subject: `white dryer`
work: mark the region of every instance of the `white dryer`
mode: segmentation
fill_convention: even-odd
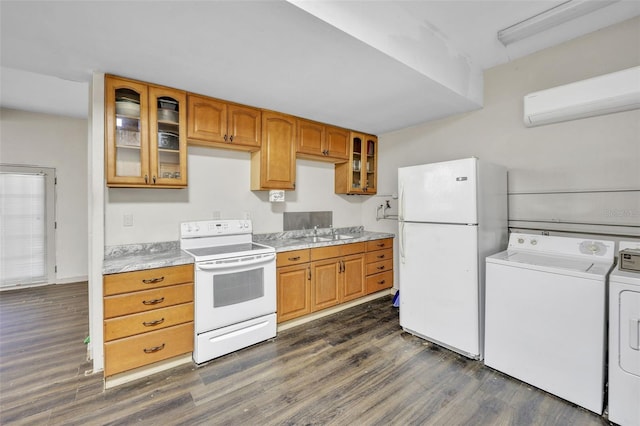
[[[606,319],[606,287],[608,275],[614,264],[614,243],[610,241],[597,241],[562,237],[511,233],[507,250],[486,258],[485,361],[486,365],[599,414],[603,413],[605,381]]]
[[[609,394],[608,416],[610,421],[625,426],[640,426],[640,272],[628,272],[617,269],[610,274],[609,285]],[[640,249],[640,242],[619,242],[620,250],[631,248]]]

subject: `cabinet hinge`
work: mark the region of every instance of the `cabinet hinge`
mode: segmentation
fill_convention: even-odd
[[[55,177],[54,180],[54,185],[57,185],[57,177]]]
[[[54,272],[58,273],[57,272],[57,266],[58,265],[54,266]]]
[[[54,224],[54,229],[57,229],[57,221],[55,221]]]

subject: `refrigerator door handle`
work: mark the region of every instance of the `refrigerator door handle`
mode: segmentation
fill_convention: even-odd
[[[398,220],[400,221],[404,220],[404,186],[401,186],[400,191],[398,207]]]
[[[404,264],[405,258],[405,248],[404,246],[405,242],[405,238],[404,233],[405,223],[401,221],[399,223],[400,230],[399,228],[399,238],[400,262]]]

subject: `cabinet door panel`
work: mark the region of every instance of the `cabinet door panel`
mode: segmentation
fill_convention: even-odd
[[[319,156],[325,155],[323,152],[324,149],[323,144],[325,136],[325,126],[310,121],[298,119],[297,123],[298,127],[297,152],[307,154]]]
[[[262,112],[262,145],[260,150],[252,154],[251,190],[282,189],[295,189],[295,150],[296,122],[294,117],[272,112]]]
[[[148,118],[148,88],[145,84],[115,77],[107,77],[105,81],[106,151],[107,184],[116,184],[146,185],[149,181],[149,149]]]
[[[364,296],[366,292],[364,277],[364,259],[363,255],[355,255],[342,258],[343,270],[341,273],[341,279],[343,283],[343,292],[342,302],[344,302]]]
[[[322,261],[312,263],[312,312],[334,306],[340,303],[339,281],[339,264],[337,259]]]
[[[327,126],[326,131],[326,148],[329,154],[328,155],[334,158],[338,158],[348,160],[349,156],[349,131],[339,128]]]
[[[261,146],[261,111],[256,109],[230,104],[227,109],[229,142],[235,144],[251,146],[258,148]]]
[[[311,289],[309,275],[310,277],[310,265],[306,265],[278,268],[277,291],[277,321],[278,323],[302,316],[311,312]]]
[[[187,136],[190,139],[196,139],[204,141],[221,142],[225,142],[225,137],[227,134],[227,107],[226,103],[213,99],[189,94],[188,99]]]
[[[185,124],[187,115],[186,110],[187,105],[185,92],[173,89],[151,86],[149,90],[150,110],[149,118],[150,122],[150,171],[152,184],[172,186],[180,185],[187,186],[187,144]]]

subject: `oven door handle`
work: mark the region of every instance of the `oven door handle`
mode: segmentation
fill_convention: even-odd
[[[243,267],[257,264],[266,263],[275,260],[275,254],[272,254],[264,256],[252,260],[243,262],[223,263],[206,263],[208,262],[200,263],[196,263],[196,268],[203,270],[210,270],[233,269],[239,267]]]

